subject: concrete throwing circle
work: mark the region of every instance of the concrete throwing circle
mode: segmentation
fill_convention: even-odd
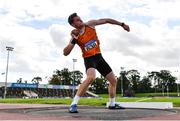
[[[38,115],[54,117],[61,117],[69,119],[73,118],[74,119],[83,119],[102,120],[127,120],[138,119],[148,117],[152,117],[164,115],[172,115],[177,113],[177,112],[169,110],[164,110],[146,109],[132,109],[114,110],[110,110],[103,107],[97,107],[83,106],[79,106],[78,109],[79,113],[74,114],[70,114],[68,111],[68,107],[51,108],[33,109],[27,109],[21,110],[25,113],[29,115],[36,116]]]

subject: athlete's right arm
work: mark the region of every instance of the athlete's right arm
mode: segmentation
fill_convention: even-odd
[[[63,52],[64,56],[65,56],[69,55],[73,48],[74,48],[75,44],[72,44],[71,42],[64,48]]]
[[[72,37],[68,45],[64,48],[63,52],[64,56],[65,56],[69,55],[72,50],[77,42],[77,40],[79,35],[74,35],[77,34],[77,30],[75,29],[71,31],[71,37]],[[78,32],[78,34],[79,34],[79,33]]]
[[[71,52],[74,47],[75,43],[75,40],[72,39],[68,45],[64,48],[63,52],[64,56],[68,56]]]

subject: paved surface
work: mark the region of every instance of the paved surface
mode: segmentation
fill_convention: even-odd
[[[105,109],[104,107],[100,107],[78,106],[79,112],[80,113],[76,114],[72,114],[68,113],[68,106],[62,105],[46,105],[40,104],[42,105],[36,104],[0,104],[0,120],[150,120],[158,120],[156,119],[163,120],[172,120],[172,119],[176,120],[180,120],[180,109],[166,110],[161,110],[139,109],[135,109],[115,110],[111,110]]]

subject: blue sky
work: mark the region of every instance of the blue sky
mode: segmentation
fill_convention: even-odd
[[[50,19],[42,20],[37,20],[23,21],[18,24],[20,24],[24,26],[28,26],[38,29],[48,29],[50,25],[51,26],[53,24],[64,24],[68,23],[64,21],[66,21],[66,19],[58,18],[48,18]]]
[[[172,29],[177,26],[180,26],[180,20],[178,19],[174,20],[170,20],[167,22],[168,26]]]

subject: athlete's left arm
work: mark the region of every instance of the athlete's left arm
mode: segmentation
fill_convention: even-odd
[[[118,25],[122,27],[123,27],[123,29],[129,32],[130,30],[129,26],[126,24],[122,22],[120,22],[116,20],[109,18],[102,18],[104,19],[92,20],[87,22],[87,23],[89,26],[93,26],[105,24],[110,23],[108,24],[113,24]]]

